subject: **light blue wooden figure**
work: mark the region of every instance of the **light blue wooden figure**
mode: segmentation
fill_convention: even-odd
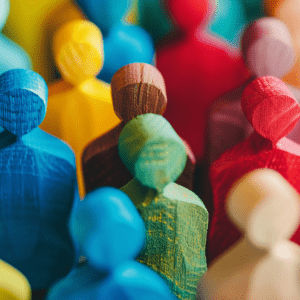
[[[68,222],[74,199],[76,187],[75,159],[72,151],[65,143],[38,128],[46,113],[48,87],[43,78],[38,74],[30,70],[14,69],[3,73],[0,77],[0,197],[0,258],[11,264],[23,273],[29,281],[32,289],[46,289],[59,279],[67,275],[74,264],[76,255],[71,237],[68,231]]]
[[[71,220],[70,227],[71,234],[78,245],[80,251],[86,257],[92,265],[106,271],[114,268],[124,261],[134,259],[143,247],[145,234],[144,224],[130,198],[120,190],[110,187],[96,189],[88,193],[82,202],[80,202]]]
[[[4,72],[15,68],[19,68],[30,69],[32,68],[31,61],[29,57],[23,49],[11,40],[6,37],[0,33],[0,76]],[[0,31],[2,30],[9,14],[10,6],[9,0],[0,0]]]
[[[54,286],[49,293],[47,300],[104,299],[153,300],[173,299],[172,294],[159,276],[149,269],[133,260],[138,254],[143,246],[145,238],[145,229],[144,224],[135,207],[128,196],[120,190],[110,187],[103,187],[88,193],[84,200],[77,204],[72,214],[70,228],[72,235],[82,253],[86,256],[87,262],[82,266],[72,271],[69,275]]]
[[[155,52],[153,41],[149,33],[141,27],[136,25],[128,24],[122,21],[122,17],[124,16],[131,4],[131,0],[116,0],[112,1],[108,0],[74,0],[80,7],[89,20],[98,26],[103,34],[104,54],[104,63],[103,68],[97,77],[100,79],[110,83],[115,72],[125,65],[132,63],[153,63],[154,52]]]

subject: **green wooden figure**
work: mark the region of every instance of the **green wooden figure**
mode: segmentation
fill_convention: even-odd
[[[118,145],[120,158],[135,178],[121,189],[132,199],[145,223],[146,231],[146,243],[137,260],[146,265],[162,276],[174,294],[180,299],[195,299],[198,281],[207,269],[205,251],[208,221],[208,213],[202,201],[192,192],[174,182],[184,170],[187,158],[185,145],[166,119],[159,115],[149,113],[137,116],[125,125],[120,135]]]

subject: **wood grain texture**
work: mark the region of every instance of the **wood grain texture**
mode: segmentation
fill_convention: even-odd
[[[95,77],[102,67],[103,61],[103,42],[101,33],[97,27],[89,21],[83,20],[76,20],[65,24],[60,28],[54,38],[54,55],[65,79],[52,84],[49,88],[49,105],[45,119],[41,126],[44,130],[67,142],[75,152],[77,168],[77,173],[80,195],[84,196],[85,192],[84,187],[82,169],[81,156],[85,146],[93,140],[106,133],[119,124],[121,122],[114,112],[111,94],[110,85],[99,80]]]
[[[47,86],[41,75],[29,70],[18,69],[8,71],[0,76],[1,103],[5,118],[1,121],[4,131],[0,136],[5,142],[0,151],[0,195],[1,199],[0,220],[1,235],[0,240],[0,255],[3,260],[15,267],[26,276],[33,289],[47,289],[56,281],[67,274],[73,266],[75,255],[74,246],[67,229],[68,219],[74,202],[76,186],[76,175],[74,154],[66,144],[37,127],[44,117],[47,103]],[[18,137],[13,141],[7,142],[6,131]]]
[[[254,75],[244,85],[220,97],[210,106],[208,133],[207,151],[206,153],[210,162],[212,162],[227,150],[243,140],[250,135],[254,130],[247,120],[241,108],[241,99],[243,91],[250,82],[256,78],[264,75],[279,76],[284,76],[291,68],[295,61],[295,50],[293,50],[293,43],[287,26],[281,20],[271,17],[266,17],[252,22],[244,32],[242,38],[242,50],[244,59],[246,64]],[[292,139],[296,141],[298,136],[296,127]],[[289,86],[289,88],[297,99],[299,98]]]
[[[300,298],[300,292],[298,278],[300,258],[300,246],[288,240],[299,225],[299,217],[300,209],[298,192],[278,173],[269,169],[260,169],[248,173],[234,183],[228,194],[226,202],[226,211],[230,219],[243,234],[240,240],[224,253],[211,265],[206,273],[199,282],[197,299],[245,299],[278,299],[283,300]],[[231,294],[234,289],[234,296]]]
[[[167,184],[176,180],[185,168],[187,157],[184,143],[182,141],[168,122],[162,116],[153,114],[144,114],[132,119],[123,129],[120,135],[118,144],[119,150],[119,155],[122,161],[133,176],[139,180],[143,185],[157,190],[161,192]]]
[[[206,270],[205,249],[208,215],[207,211],[202,201],[191,191],[179,185],[173,183],[183,170],[186,163],[186,150],[183,142],[165,119],[161,116],[153,114],[144,114],[136,117],[125,125],[120,135],[119,142],[119,152],[120,158],[135,178],[121,189],[132,199],[145,223],[146,229],[146,243],[137,260],[160,274],[174,294],[181,299],[194,299],[196,292],[196,283]],[[175,263],[170,264],[170,260]]]
[[[120,188],[129,182],[133,177],[122,162],[118,153],[118,141],[120,133],[124,126],[122,122],[118,126],[96,139],[86,146],[82,155],[82,166],[86,193],[87,193],[99,187],[106,186],[111,186],[116,188]]]
[[[130,64],[123,67],[116,72],[111,82],[113,103],[114,103],[114,109],[119,118],[124,121],[125,124],[138,115],[149,113],[159,114],[162,115],[166,108],[167,102],[166,91],[163,77],[157,69],[150,65],[142,63],[136,63],[134,64]]]
[[[56,31],[53,37],[53,51],[56,63],[63,78],[68,82],[75,86],[80,84],[89,79],[95,78],[96,76],[101,70],[103,66],[104,55],[102,34],[98,27],[92,23],[84,20],[76,20],[67,22]]]
[[[250,124],[252,125],[255,131],[265,138],[270,140],[275,144],[283,137],[290,133],[300,119],[300,107],[293,95],[281,80],[272,76],[264,76],[252,81],[245,89],[242,96],[241,103],[242,108],[245,115]]]
[[[281,78],[291,70],[296,61],[296,55],[291,34],[286,24],[277,18],[267,17],[255,21],[250,24],[243,34],[241,43],[243,56],[247,65],[250,69],[257,77],[270,75]]]
[[[214,212],[209,237],[210,253],[209,251],[210,260],[216,258],[240,238],[240,232],[229,220],[225,210],[225,200],[229,190],[234,182],[248,172],[261,168],[267,168],[272,169],[280,173],[298,192],[300,191],[299,180],[300,145],[282,136],[283,133],[287,134],[289,126],[294,122],[295,115],[298,115],[299,107],[294,106],[294,102],[288,91],[279,83],[274,86],[271,92],[267,85],[259,84],[264,77],[256,79],[253,84],[256,86],[256,95],[264,95],[265,98],[247,96],[247,90],[243,97],[247,97],[241,102],[247,101],[246,113],[253,111],[255,112],[249,119],[254,125],[254,129],[261,132],[267,137],[264,137],[255,131],[252,135],[234,147],[227,151],[217,160],[213,164],[210,171],[210,176],[212,185],[214,206]],[[300,244],[299,227],[291,239],[295,243]],[[277,117],[277,123],[281,124],[284,129],[280,129],[279,133],[272,131],[276,124],[272,124]],[[287,98],[275,104],[277,90],[279,95],[286,95]],[[265,130],[261,128],[263,123],[265,126]],[[294,110],[288,110],[294,107]]]

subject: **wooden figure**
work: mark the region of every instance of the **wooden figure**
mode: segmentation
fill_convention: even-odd
[[[31,300],[31,291],[29,283],[25,276],[13,267],[2,260],[0,260],[0,298],[10,300]]]
[[[245,116],[254,129],[254,133],[249,137],[234,147],[225,152],[220,158],[213,163],[210,172],[210,177],[213,191],[214,211],[209,234],[209,260],[211,261],[217,257],[240,238],[240,232],[233,225],[228,218],[225,211],[225,198],[230,188],[236,179],[253,170],[261,168],[267,168],[272,169],[278,172],[300,193],[299,170],[298,166],[300,162],[300,145],[287,138],[286,137],[300,119],[300,109],[299,105],[289,90],[280,79],[270,76],[266,76],[256,79],[247,86],[243,94],[241,103]],[[300,229],[298,228],[291,240],[300,245]]]
[[[83,15],[77,7],[73,4],[73,0],[32,0],[28,1],[20,0],[10,0],[11,6],[10,14],[3,33],[23,47],[30,56],[33,64],[33,70],[39,73],[45,79],[47,83],[52,82],[60,76],[56,69],[51,49],[51,43],[54,32],[65,23],[72,20],[80,19],[84,19]]]
[[[31,69],[31,62],[29,57],[22,48],[15,43],[11,40],[4,36],[5,35],[0,34],[0,56],[1,54],[0,63],[0,75],[6,71],[16,68]],[[10,8],[10,4],[9,0],[0,0],[0,31],[2,30],[8,17]]]
[[[206,29],[206,24],[213,12],[210,2],[206,0],[198,0],[193,2],[180,0],[169,0],[169,8],[179,27],[181,32],[180,36],[157,50],[156,56],[157,68],[162,74],[165,80],[168,99],[169,103],[164,116],[171,124],[179,135],[188,142],[198,162],[204,158],[205,150],[205,135],[208,118],[208,111],[212,102],[222,95],[241,86],[249,79],[250,73],[246,68],[242,58],[237,50],[225,42],[210,35]]]
[[[156,49],[164,44],[166,40],[169,40],[170,38],[175,36],[178,30],[174,20],[168,9],[168,1],[164,0],[138,0],[138,24],[147,30],[151,35],[154,41]]]
[[[163,280],[151,270],[133,260],[142,249],[145,239],[145,226],[130,198],[123,192],[115,188],[106,187],[97,189],[87,195],[84,200],[80,202],[73,212],[70,224],[70,231],[79,248],[87,258],[87,263],[75,269],[71,273],[52,288],[48,296],[47,300],[72,299],[110,299],[114,300],[121,299],[135,300],[140,299],[174,299]]]
[[[98,187],[105,186],[111,186],[120,188],[133,179],[131,174],[120,160],[118,152],[118,138],[125,124],[138,115],[148,113],[163,114],[165,110],[167,103],[164,81],[159,71],[154,67],[150,65],[142,63],[136,63],[122,67],[114,76],[112,82],[112,95],[115,111],[118,116],[123,122],[107,133],[97,138],[86,146],[82,156],[82,166],[86,193]],[[185,143],[188,156],[187,164],[181,176],[179,177],[177,182],[192,190],[194,167],[195,169],[195,159],[187,143]]]
[[[223,153],[250,135],[253,131],[252,127],[247,120],[242,111],[240,102],[243,91],[249,82],[260,76],[270,75],[281,78],[290,71],[294,64],[295,60],[295,51],[293,45],[291,36],[287,26],[277,18],[266,17],[255,21],[245,30],[242,39],[242,51],[245,62],[253,74],[252,78],[245,85],[222,96],[211,106],[208,129],[207,156],[209,163],[213,162]],[[298,133],[300,129],[297,125],[292,133],[294,136],[293,140],[297,142]]]
[[[75,20],[65,24],[55,33],[53,46],[55,59],[63,79],[53,84],[49,88],[49,105],[44,122],[41,124],[41,128],[67,142],[72,148],[76,154],[77,173],[80,195],[84,196],[84,189],[81,162],[81,157],[83,149],[89,142],[97,137],[102,135],[110,130],[120,123],[119,118],[115,114],[112,103],[110,86],[102,81],[98,80],[95,76],[99,73],[103,65],[103,46],[101,33],[97,26],[90,22],[85,20]]]
[[[281,300],[300,299],[299,273],[300,269],[300,246],[288,240],[299,226],[299,219],[300,209],[298,192],[278,173],[269,169],[261,169],[250,172],[234,183],[226,198],[226,212],[230,219],[244,235],[235,244],[211,265],[199,282],[197,299],[228,299],[251,300],[274,299]]]
[[[69,217],[75,199],[76,183],[75,161],[73,152],[65,143],[38,128],[45,115],[47,103],[47,86],[42,77],[33,71],[21,69],[14,69],[3,73],[0,77],[0,124],[1,128],[0,141],[0,196],[1,200],[0,219],[0,258],[16,268],[25,275],[33,289],[48,289],[54,282],[68,274],[73,266],[76,256],[73,243],[67,229]]]
[[[200,278],[206,270],[205,246],[208,221],[208,213],[202,201],[191,191],[174,183],[185,167],[186,161],[186,151],[183,142],[168,122],[162,116],[154,114],[144,114],[132,119],[123,129],[119,138],[119,152],[120,158],[135,178],[121,189],[128,195],[136,206],[145,223],[146,231],[146,243],[137,260],[148,266],[162,276],[174,294],[181,299],[194,299],[196,294],[196,285]]]
[[[76,0],[77,4],[79,5],[90,21],[97,25],[100,29],[103,35],[104,50],[105,58],[102,72],[98,74],[98,78],[107,82],[110,83],[113,76],[119,69],[125,65],[133,63],[140,63],[142,62],[152,64],[154,53],[155,52],[153,42],[149,33],[139,26],[122,22],[122,18],[132,1],[126,0],[119,1],[103,0]]]

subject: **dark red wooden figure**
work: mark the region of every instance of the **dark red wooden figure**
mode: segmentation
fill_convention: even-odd
[[[285,137],[296,125],[300,118],[300,108],[298,103],[289,90],[282,81],[275,77],[269,76],[265,76],[256,79],[247,86],[242,96],[241,105],[247,119],[254,128],[254,132],[246,139],[234,147],[225,152],[220,158],[213,163],[210,170],[210,177],[213,191],[214,207],[214,212],[208,239],[209,243],[209,262],[216,258],[239,239],[241,234],[238,230],[231,222],[225,212],[225,200],[228,192],[234,182],[245,174],[253,170],[261,168],[267,168],[272,169],[278,172],[300,193],[300,145]],[[300,227],[290,239],[300,245]]]

